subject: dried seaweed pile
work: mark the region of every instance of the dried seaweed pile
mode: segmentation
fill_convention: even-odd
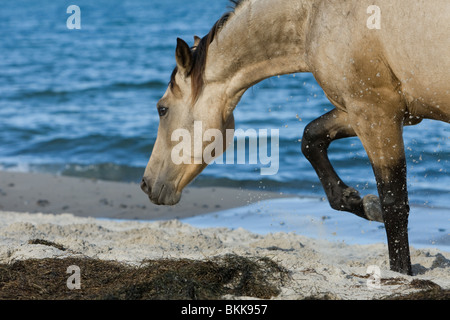
[[[279,285],[288,278],[288,271],[283,268],[268,258],[247,258],[235,255],[228,255],[203,261],[184,259],[168,259],[145,261],[138,267],[129,266],[116,262],[85,258],[48,259],[19,261],[9,265],[0,265],[0,299],[119,299],[123,300],[130,299],[134,300],[145,299],[175,300],[192,299],[209,300],[220,299],[227,294],[267,299],[279,295]],[[78,266],[80,270],[80,289],[69,289],[67,282],[71,274],[67,272],[67,268],[73,265]]]

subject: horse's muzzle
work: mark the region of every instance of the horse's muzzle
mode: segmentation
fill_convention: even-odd
[[[181,193],[175,192],[175,188],[169,186],[164,184],[156,184],[152,186],[145,177],[141,180],[140,186],[143,192],[147,194],[151,202],[157,205],[173,205],[178,203],[181,197]]]

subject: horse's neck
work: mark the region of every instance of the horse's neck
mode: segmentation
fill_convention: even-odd
[[[205,76],[206,80],[212,82],[217,81],[221,82],[228,78],[227,90],[231,94],[242,93],[251,86],[264,79],[277,75],[308,71],[305,46],[309,18],[313,0],[298,0],[294,1],[278,0],[244,0],[211,44],[209,48]]]

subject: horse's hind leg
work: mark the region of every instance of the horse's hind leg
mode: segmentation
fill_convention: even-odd
[[[366,219],[382,222],[381,208],[378,199],[374,196],[367,196],[362,199],[356,190],[348,186],[342,181],[333,168],[330,162],[327,154],[327,150],[331,142],[335,140],[355,136],[355,132],[349,122],[347,113],[334,108],[334,110],[320,117],[309,124],[305,129],[302,140],[302,151],[305,156],[313,166],[322,184],[331,207],[340,211],[348,211]]]
[[[392,107],[391,109],[377,110],[373,108],[355,113],[351,112],[349,117],[355,125],[353,127],[361,141],[370,159],[376,178],[378,191],[382,208],[384,222],[387,235],[391,270],[411,275],[411,267],[407,228],[409,211],[407,188],[406,163],[402,133],[403,129],[403,114],[399,108]]]

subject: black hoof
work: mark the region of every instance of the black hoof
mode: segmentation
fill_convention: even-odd
[[[363,198],[363,200],[364,214],[368,220],[384,223],[384,222],[381,205],[380,201],[378,197],[374,195],[368,195]]]

